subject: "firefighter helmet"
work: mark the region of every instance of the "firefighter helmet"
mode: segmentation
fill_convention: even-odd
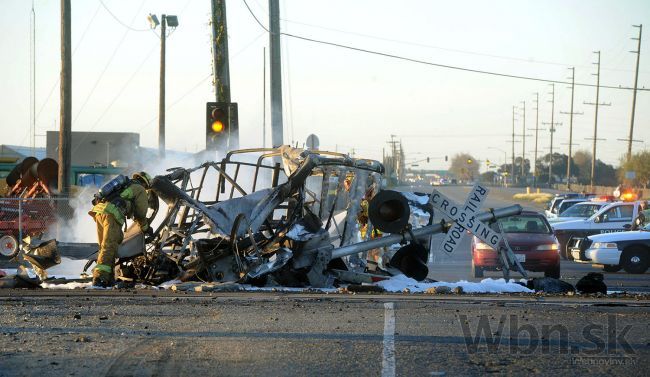
[[[143,171],[133,174],[132,178],[142,183],[145,188],[150,188],[152,179],[150,175]]]

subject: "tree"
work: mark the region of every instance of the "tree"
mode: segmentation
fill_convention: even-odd
[[[574,164],[579,168],[579,173],[574,174],[578,177],[578,183],[585,185],[590,184],[591,178],[591,174],[592,154],[586,150],[579,150],[574,153],[573,160]]]
[[[650,183],[650,151],[642,151],[632,155],[629,161],[621,160],[621,168],[619,171],[619,176],[621,180],[625,180],[625,172],[630,171],[636,172],[635,173],[636,178],[632,180],[626,180],[635,186],[641,186],[646,189]]]
[[[496,179],[497,173],[493,171],[488,171],[483,173],[482,173],[479,178],[482,183],[492,184],[496,182]]]
[[[460,153],[452,157],[450,166],[449,171],[453,174],[459,179],[465,181],[473,181],[475,177],[479,177],[479,164],[481,163],[468,153]]]
[[[553,175],[551,183],[557,182],[561,182],[566,178],[567,160],[568,158],[566,154],[553,153],[552,175]],[[547,154],[537,161],[537,168],[539,176],[537,181],[541,183],[548,182],[548,174],[550,158],[550,154]],[[572,159],[571,172],[572,170],[572,176],[579,176],[580,172],[579,168]]]
[[[578,169],[575,173],[572,169],[572,175],[577,176],[579,184],[588,185],[591,183],[591,174],[592,154],[586,150],[578,150],[573,157],[573,163]],[[595,170],[594,185],[601,186],[617,186],[616,170],[613,166],[605,163],[600,160],[596,160]]]

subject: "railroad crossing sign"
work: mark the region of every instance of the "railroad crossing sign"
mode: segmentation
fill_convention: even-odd
[[[454,225],[449,229],[442,245],[443,250],[450,253],[454,251],[459,245],[467,230],[472,233],[495,250],[497,251],[502,240],[502,236],[493,230],[487,225],[474,217],[479,211],[489,191],[486,187],[476,184],[473,188],[462,207],[438,191],[434,189],[431,195],[431,202],[434,207],[442,211],[446,216],[455,221]]]
[[[503,263],[503,268],[504,274],[508,279],[509,265],[514,264],[524,277],[528,277],[525,271],[510,248],[508,242],[504,238],[501,231],[497,232],[484,223],[476,219],[475,216],[479,211],[489,192],[488,188],[475,184],[462,207],[435,189],[432,192],[430,199],[431,204],[436,208],[440,210],[448,217],[455,222],[448,231],[442,244],[442,249],[449,253],[457,249],[467,230],[473,234],[498,252]]]

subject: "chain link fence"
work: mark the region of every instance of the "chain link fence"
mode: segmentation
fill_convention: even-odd
[[[9,257],[17,253],[22,247],[21,242],[25,237],[56,238],[61,234],[67,232],[70,222],[75,218],[75,212],[68,198],[0,198],[0,254],[5,257]]]

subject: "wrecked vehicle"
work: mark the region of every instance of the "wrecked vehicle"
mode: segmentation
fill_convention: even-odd
[[[168,169],[168,174],[156,176],[152,182],[152,190],[167,208],[151,239],[144,240],[142,233],[132,225],[119,249],[116,273],[119,280],[157,284],[174,279],[219,282],[242,282],[259,285],[330,287],[338,280],[361,282],[390,277],[391,273],[403,273],[418,280],[424,280],[428,274],[426,241],[431,234],[445,230],[450,225],[445,223],[414,227],[409,221],[411,212],[405,195],[379,188],[384,168],[378,161],[352,158],[340,153],[298,149],[284,146],[276,149],[250,149],[231,151],[219,162],[207,162],[191,169],[177,168]],[[382,248],[380,274],[365,274],[365,252]],[[477,216],[486,220],[519,213],[521,206],[514,206]],[[96,257],[90,259],[85,269],[89,269]],[[377,234],[376,229],[383,233],[381,237],[370,237]],[[359,231],[360,225],[367,227],[363,233]],[[396,244],[389,251],[383,249]]]
[[[17,256],[19,252],[19,240],[25,236],[30,236],[44,233],[56,220],[55,212],[56,204],[50,198],[54,197],[54,192],[57,185],[58,163],[49,157],[39,161],[36,157],[27,157],[13,168],[5,179],[7,186],[7,197],[0,199],[0,260],[9,260]]]

